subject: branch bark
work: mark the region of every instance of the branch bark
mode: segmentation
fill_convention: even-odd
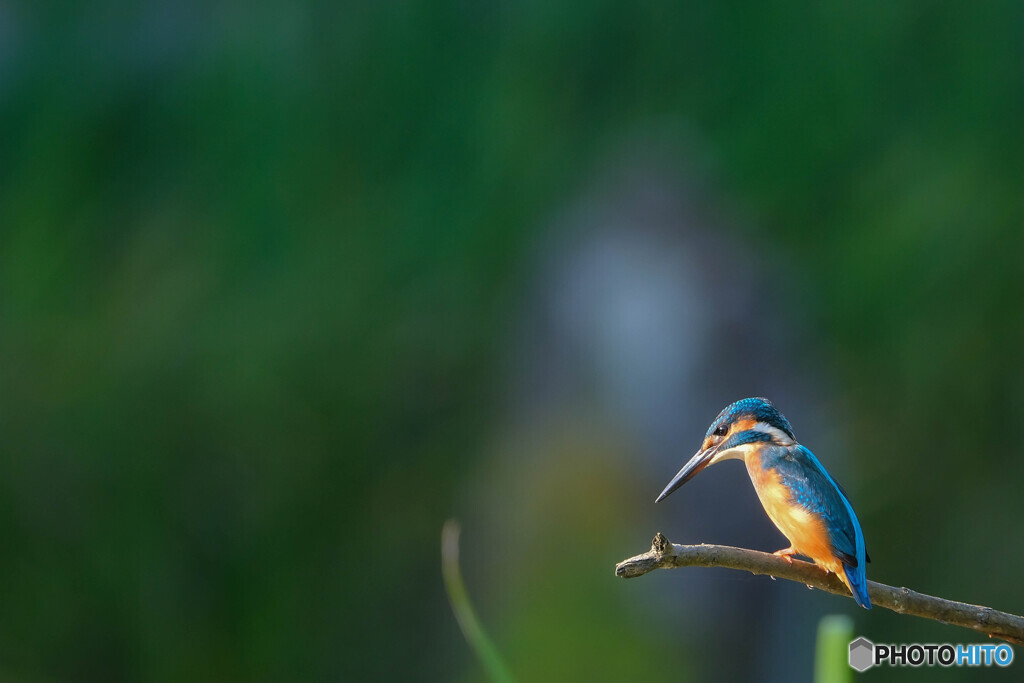
[[[647,552],[630,558],[616,565],[615,575],[624,578],[633,578],[657,569],[693,566],[702,567],[724,567],[794,581],[838,595],[850,596],[849,589],[833,574],[827,573],[812,563],[796,560],[790,564],[780,557],[771,554],[728,546],[710,545],[683,545],[671,543],[659,532],[654,538],[651,549]],[[991,608],[953,601],[916,592],[904,587],[894,587],[868,580],[868,591],[873,604],[899,613],[917,616],[963,627],[1018,645],[1024,645],[1024,617],[995,610]]]

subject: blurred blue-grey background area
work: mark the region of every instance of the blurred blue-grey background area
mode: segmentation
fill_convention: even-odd
[[[768,395],[851,495],[872,554],[869,579],[1024,613],[1024,457],[1024,7],[1020,3],[788,2],[251,2],[196,0],[41,4],[0,1],[0,677],[12,681],[486,680],[450,611],[440,574],[440,528],[450,516],[462,521],[461,567],[478,615],[520,681],[617,680],[809,680],[819,617],[845,612],[873,642],[980,642],[983,636],[741,572],[690,568],[624,581],[613,576],[614,563],[647,549],[656,530],[678,543],[724,543],[772,551],[788,545],[766,518],[739,463],[711,469],[655,508],[652,500],[693,451],[719,409],[742,396]],[[1008,670],[877,670],[877,680],[988,680]]]

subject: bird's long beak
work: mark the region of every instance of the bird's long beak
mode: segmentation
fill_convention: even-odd
[[[717,451],[718,447],[713,447],[697,452],[672,479],[658,497],[655,502],[659,502],[665,498],[699,473],[706,468]]]

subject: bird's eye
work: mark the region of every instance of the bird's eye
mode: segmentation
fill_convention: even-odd
[[[714,432],[714,435],[718,436],[722,436],[726,435],[728,431],[728,427],[724,425],[720,425]]]

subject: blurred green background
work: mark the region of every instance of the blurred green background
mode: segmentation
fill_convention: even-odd
[[[1024,399],[1024,7],[1019,3],[466,2],[280,3],[141,1],[48,5],[0,2],[0,678],[13,681],[484,680],[447,606],[440,574],[440,527],[450,515],[462,520],[462,570],[482,620],[519,680],[634,680],[671,666],[681,680],[716,680],[716,672],[770,680],[765,661],[808,679],[817,615],[847,612],[874,642],[978,642],[972,633],[725,571],[664,572],[626,583],[612,576],[613,563],[644,550],[657,529],[676,542],[739,542],[770,552],[785,543],[764,521],[741,468],[703,476],[654,510],[653,500],[728,401],[770,391],[801,437],[850,488],[873,556],[870,579],[1024,613],[1020,425]],[[647,393],[648,377],[631,372],[632,339],[653,343],[691,380],[672,402]],[[881,671],[876,678],[989,680],[993,671]],[[745,506],[715,535],[692,518],[727,519],[735,504]],[[662,337],[658,311],[679,309],[679,322]],[[626,256],[630,266],[608,281],[603,265]],[[588,355],[597,328],[615,342]],[[606,312],[627,289],[626,319]],[[628,326],[649,299],[665,304]],[[693,339],[747,340],[725,348]]]

